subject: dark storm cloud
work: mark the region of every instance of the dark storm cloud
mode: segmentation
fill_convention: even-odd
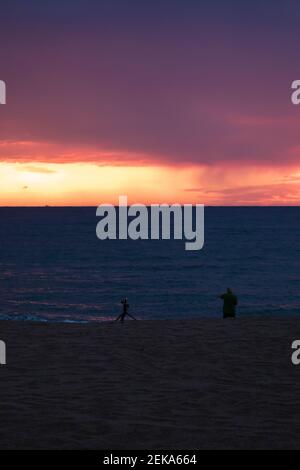
[[[300,7],[295,2],[259,1],[249,3],[233,1],[223,2],[162,1],[158,2],[112,1],[72,1],[37,2],[32,0],[25,2],[10,1],[2,6],[3,24],[0,33],[1,78],[6,80],[8,87],[7,105],[0,115],[0,140],[50,142],[63,146],[87,145],[100,152],[108,150],[148,155],[150,159],[178,164],[186,162],[212,164],[219,162],[262,163],[278,164],[297,161],[300,139],[299,135],[300,109],[290,104],[290,83],[299,77],[298,54]],[[89,154],[82,154],[82,160],[89,160]],[[71,162],[72,156],[65,159]]]

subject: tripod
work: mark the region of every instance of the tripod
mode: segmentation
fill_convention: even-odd
[[[136,318],[128,313],[129,305],[129,304],[126,298],[120,301],[123,306],[123,310],[121,314],[117,317],[115,321],[117,322],[118,321],[124,322],[125,317],[128,316],[134,320],[138,320]]]

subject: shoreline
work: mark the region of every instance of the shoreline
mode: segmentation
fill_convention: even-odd
[[[221,310],[218,314],[203,316],[188,317],[180,318],[176,317],[156,318],[137,317],[135,321],[142,322],[165,322],[170,323],[193,322],[200,323],[224,321],[228,320],[237,321],[263,321],[265,320],[286,321],[298,319],[300,323],[300,313],[291,312],[287,313],[274,313],[252,314],[242,314],[236,313],[235,318],[224,318]],[[0,329],[2,324],[9,323],[40,325],[76,325],[83,326],[116,324],[116,318],[119,316],[117,312],[113,318],[102,319],[74,320],[68,320],[50,319],[52,320],[44,319],[10,318],[0,319]],[[126,318],[123,323],[132,323],[134,320]]]

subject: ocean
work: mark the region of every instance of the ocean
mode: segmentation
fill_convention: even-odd
[[[155,319],[217,317],[222,316],[222,304],[218,296],[230,287],[238,297],[238,315],[300,315],[300,207],[205,207],[205,244],[201,251],[186,251],[182,240],[110,240],[100,241],[96,236],[96,208],[92,207],[45,207],[40,208],[0,208],[0,296],[0,319],[27,320],[50,322],[81,322],[113,320],[121,311],[120,299],[127,297],[130,304],[130,313],[140,319]]]

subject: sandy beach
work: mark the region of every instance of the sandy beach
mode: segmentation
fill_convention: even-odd
[[[7,344],[7,365],[0,365],[1,382],[0,389],[0,449],[255,449],[300,448],[300,368],[291,364],[291,344],[294,339],[300,339],[300,318],[247,317],[234,320],[129,321],[124,324],[54,324],[4,321],[0,323],[0,338]]]

